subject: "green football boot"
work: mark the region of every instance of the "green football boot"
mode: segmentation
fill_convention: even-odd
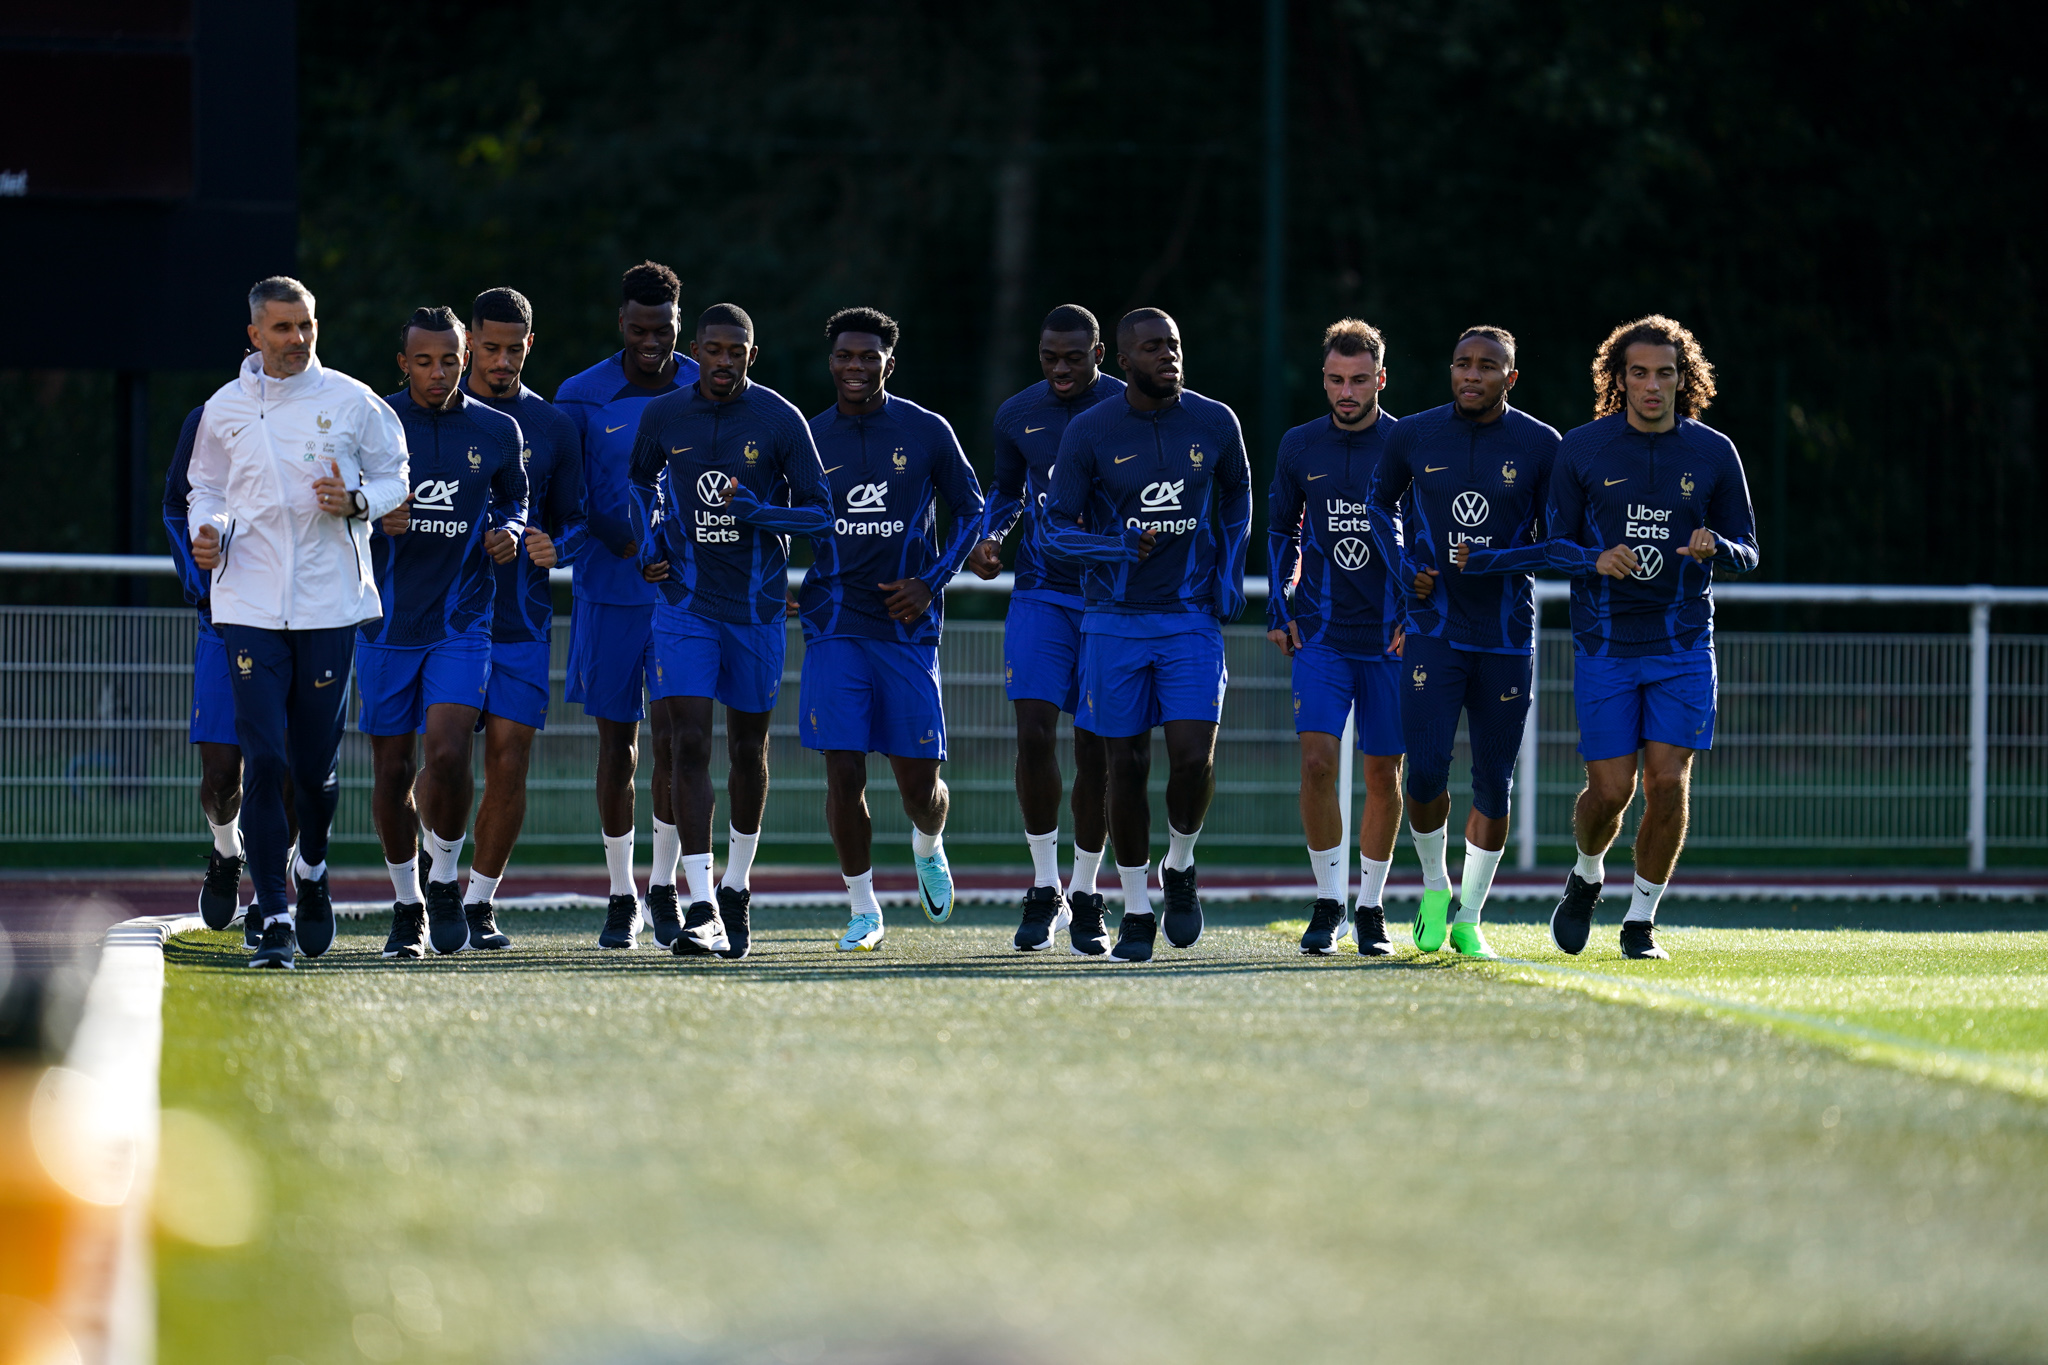
[[[1419,910],[1413,925],[1414,945],[1419,952],[1432,953],[1439,950],[1445,942],[1451,895],[1449,889],[1427,890],[1423,892]]]
[[[1479,923],[1452,923],[1449,932],[1449,942],[1452,949],[1461,956],[1471,958],[1487,960],[1497,960],[1498,956],[1486,941]]]

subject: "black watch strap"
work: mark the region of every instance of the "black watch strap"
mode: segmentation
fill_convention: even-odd
[[[359,489],[350,490],[351,516],[358,518],[367,518],[368,501],[366,495]]]

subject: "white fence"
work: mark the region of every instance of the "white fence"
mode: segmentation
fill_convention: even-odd
[[[1724,600],[1950,605],[1969,629],[1950,634],[1722,632],[1718,638],[1721,698],[1715,750],[1696,767],[1692,847],[1755,851],[1764,856],[1865,851],[1878,863],[1892,850],[1947,851],[1977,869],[1993,848],[2048,848],[2048,637],[1991,635],[1993,605],[2048,605],[2048,589],[1870,588],[1732,584],[1716,588]],[[197,763],[185,743],[194,621],[185,609],[0,607],[0,843],[191,842],[204,833],[192,793]],[[1297,764],[1286,663],[1254,624],[1225,632],[1231,680],[1219,749],[1217,798],[1204,835],[1205,848],[1298,849]],[[948,842],[1022,847],[1012,787],[1014,716],[1002,690],[1001,623],[954,620],[942,646],[954,805]],[[1516,794],[1518,863],[1566,854],[1572,801],[1581,783],[1571,700],[1572,652],[1568,631],[1541,632],[1535,717],[1525,736]],[[567,617],[556,622],[551,724],[534,749],[526,846],[594,844],[595,727],[560,699]],[[792,629],[787,684],[773,725],[767,845],[824,844],[821,765],[796,743],[795,706],[802,637]],[[369,853],[368,743],[351,729],[342,752],[343,797],[336,838]],[[148,557],[0,555],[0,572],[166,573],[170,561]],[[908,828],[879,764],[870,796],[879,836],[907,839]],[[1463,820],[1458,792],[1469,761],[1462,740],[1453,770],[1454,822]],[[953,591],[1007,591],[1008,583],[967,580]],[[1543,600],[1562,599],[1565,584],[1541,582]]]

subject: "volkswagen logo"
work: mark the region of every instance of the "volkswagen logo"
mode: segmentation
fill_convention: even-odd
[[[720,471],[710,470],[699,475],[696,481],[696,491],[700,500],[707,505],[716,506],[722,503],[724,489],[729,476]]]
[[[1487,499],[1475,490],[1458,494],[1452,504],[1453,515],[1459,524],[1468,528],[1481,526],[1488,518],[1490,509]]]
[[[1651,580],[1659,576],[1663,566],[1663,557],[1660,550],[1652,545],[1645,544],[1632,547],[1638,561],[1638,567],[1633,576],[1640,580]]]
[[[1348,571],[1355,571],[1366,566],[1370,560],[1370,549],[1366,541],[1356,537],[1345,537],[1334,546],[1333,558],[1340,567]]]

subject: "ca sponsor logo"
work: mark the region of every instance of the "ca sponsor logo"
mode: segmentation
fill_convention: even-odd
[[[1169,481],[1160,481],[1149,484],[1140,492],[1140,504],[1146,510],[1179,510],[1186,480]]]
[[[1336,544],[1333,551],[1333,557],[1339,566],[1348,571],[1355,571],[1364,567],[1370,562],[1370,548],[1367,542],[1357,537],[1345,537]]]
[[[699,475],[695,482],[696,493],[700,501],[708,505],[720,505],[728,475],[716,470],[707,470]]]
[[[453,512],[455,508],[455,497],[460,485],[460,480],[446,480],[428,479],[419,483],[413,490],[413,505],[416,510],[424,510]]]
[[[1663,557],[1661,551],[1653,545],[1643,544],[1631,547],[1637,557],[1638,567],[1633,576],[1639,580],[1652,580],[1660,575],[1663,567]]]
[[[1452,502],[1452,514],[1459,524],[1468,527],[1478,527],[1486,521],[1490,513],[1490,505],[1483,495],[1475,491],[1467,491],[1457,495]]]
[[[846,504],[848,513],[873,513],[886,511],[886,499],[889,487],[885,481],[852,485],[847,492]]]

